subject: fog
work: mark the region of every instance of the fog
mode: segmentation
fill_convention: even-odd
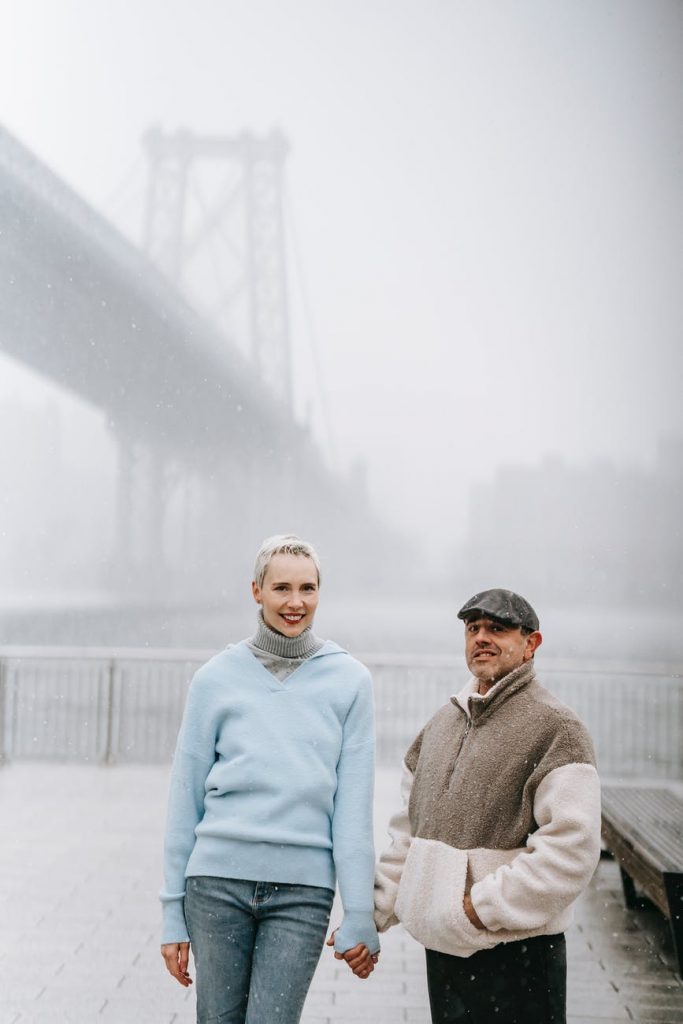
[[[148,180],[142,139],[152,125],[217,137],[280,130],[288,141],[284,209],[295,416],[351,499],[364,487],[386,541],[381,550],[359,538],[357,555],[369,566],[353,610],[340,590],[335,620],[357,646],[448,645],[442,634],[468,593],[489,586],[511,586],[548,610],[606,608],[610,638],[622,651],[680,657],[683,646],[670,632],[683,602],[681,369],[683,193],[683,8],[677,2],[354,2],[197,2],[149,0],[140,5],[93,0],[4,4],[11,28],[0,37],[0,121],[16,137],[136,246],[142,243]],[[95,608],[147,599],[143,587],[114,585],[117,449],[108,414],[50,381],[15,355],[0,354],[0,568],[5,640],[47,639],[83,642],[142,642],[129,625],[36,626],[16,616],[21,607]],[[153,642],[214,643],[225,628],[199,617],[147,629]],[[245,535],[250,557],[262,527],[277,523],[278,494],[260,490],[261,512]],[[246,553],[216,598],[232,604],[249,583]],[[208,271],[187,284],[189,300],[204,314],[211,300]],[[280,525],[325,537],[325,510]],[[367,575],[392,589],[391,615],[373,606]],[[653,622],[644,639],[625,641],[618,623],[644,621]],[[182,569],[182,544],[167,554]],[[264,387],[263,409],[276,403]],[[237,329],[232,340],[248,354]]]

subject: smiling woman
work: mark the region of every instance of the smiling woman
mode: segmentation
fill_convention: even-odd
[[[257,555],[251,592],[260,609],[256,635],[224,650],[200,669],[191,683],[174,759],[165,846],[164,921],[161,952],[169,972],[184,987],[190,986],[189,951],[192,946],[197,972],[197,1021],[242,1024],[246,1020],[278,1020],[283,1024],[297,1024],[324,941],[337,878],[344,911],[343,921],[327,942],[359,978],[368,978],[378,957],[379,943],[373,919],[372,797],[374,770],[373,685],[367,669],[334,643],[317,638],[311,628],[319,600],[319,560],[312,546],[294,535],[266,539]]]

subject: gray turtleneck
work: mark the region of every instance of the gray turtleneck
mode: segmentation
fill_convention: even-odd
[[[269,672],[282,682],[298,668],[302,663],[320,650],[325,642],[312,633],[311,625],[296,637],[287,637],[270,628],[264,621],[262,610],[259,608],[257,632],[247,642],[250,650]]]

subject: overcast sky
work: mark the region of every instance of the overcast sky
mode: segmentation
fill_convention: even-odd
[[[98,209],[130,226],[131,206],[145,183],[139,139],[151,123],[218,134],[279,127],[289,138],[288,186],[337,449],[343,466],[360,456],[367,461],[372,493],[397,523],[440,537],[462,528],[469,482],[489,478],[503,461],[535,462],[551,451],[575,460],[603,456],[648,464],[661,434],[681,431],[683,174],[683,3],[652,0],[597,0],[469,2],[426,0],[129,0],[0,0],[0,120]],[[27,375],[1,359],[0,393],[44,394]],[[298,321],[294,355],[301,380],[300,405],[313,385],[308,342]]]

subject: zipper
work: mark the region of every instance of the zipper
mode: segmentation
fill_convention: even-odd
[[[472,720],[470,716],[467,717],[466,727],[459,747],[455,757],[454,762],[453,771],[461,753],[466,739],[470,731],[472,723]]]

